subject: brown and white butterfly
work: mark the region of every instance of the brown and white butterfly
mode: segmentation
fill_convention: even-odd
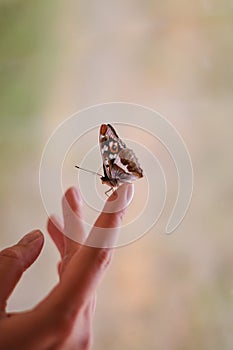
[[[135,180],[143,177],[143,172],[137,159],[133,151],[127,147],[123,141],[119,138],[114,128],[109,124],[102,124],[100,128],[99,138],[100,150],[102,155],[104,176],[100,176],[103,184],[107,184],[111,188],[105,192],[106,194],[110,191],[117,187],[121,184],[126,183],[130,183]],[[77,166],[76,166],[78,169],[83,169]]]

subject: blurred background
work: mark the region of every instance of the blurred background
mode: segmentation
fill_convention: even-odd
[[[103,1],[60,0],[54,1],[0,0],[0,101],[1,119],[0,130],[1,168],[0,197],[1,229],[0,244],[2,248],[19,240],[23,234],[36,227],[41,228],[47,238],[42,254],[32,268],[26,272],[11,298],[9,304],[9,310],[27,310],[44,297],[57,282],[56,265],[59,257],[46,232],[46,213],[43,207],[39,191],[38,174],[41,155],[47,139],[57,125],[79,109],[98,103],[113,101],[135,102],[154,108],[172,122],[182,135],[190,151],[194,168],[194,192],[190,208],[183,222],[174,234],[166,236],[163,232],[167,217],[166,211],[159,222],[145,237],[130,245],[116,250],[114,261],[98,292],[98,302],[94,325],[94,349],[128,350],[155,349],[189,350],[195,349],[216,350],[233,348],[233,238],[232,231],[233,175],[232,158],[233,102],[232,98],[233,86],[233,4],[231,0],[166,1],[136,0]],[[176,185],[175,174],[168,176],[171,192]]]

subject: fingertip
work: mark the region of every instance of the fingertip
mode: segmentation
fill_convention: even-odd
[[[71,187],[66,191],[65,195],[67,198],[68,200],[71,197],[73,197],[76,201],[77,202],[80,204],[82,203],[82,198],[81,193],[79,189],[73,186]]]
[[[115,239],[117,235],[118,230],[121,225],[123,219],[127,208],[133,197],[134,190],[134,186],[131,184],[123,184],[114,192],[106,202],[101,214],[97,219],[95,223],[95,228],[94,233],[88,240],[94,240],[94,246],[103,247],[112,247],[115,243]],[[110,228],[113,229],[112,234],[110,234]],[[107,228],[109,230],[104,230]]]
[[[20,245],[26,245],[32,243],[33,243],[38,240],[38,241],[40,240],[43,244],[44,240],[44,236],[41,230],[37,229],[35,230],[34,230],[25,235],[18,243]]]
[[[117,188],[108,199],[105,206],[105,211],[112,212],[116,212],[121,211],[127,208],[132,200],[133,199],[134,191],[134,185],[130,183],[125,183]]]
[[[134,194],[134,184],[130,183],[125,183],[127,184],[124,184],[118,189],[124,191],[125,197],[127,198],[125,198],[127,202],[126,206],[127,205],[129,205],[133,198]]]
[[[63,199],[63,203],[64,205],[67,201],[73,211],[78,211],[80,207],[83,203],[80,191],[75,187],[71,187],[66,191],[64,196]]]

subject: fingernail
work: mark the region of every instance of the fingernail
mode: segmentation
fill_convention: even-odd
[[[124,184],[119,188],[118,193],[119,197],[121,197],[123,195],[124,208],[128,206],[132,200],[134,192],[134,186],[135,185],[127,183],[129,184]]]
[[[112,213],[116,212],[123,211],[127,208],[131,201],[133,197],[134,190],[134,186],[131,184],[122,184],[111,196],[106,203],[104,210],[106,212]]]
[[[134,185],[132,184],[127,184],[126,197],[126,203],[127,201],[126,205],[129,205],[133,198],[134,192]]]
[[[37,231],[34,231],[30,233],[29,233],[22,238],[18,243],[21,244],[29,244],[34,241],[38,239],[43,237],[43,236],[40,230],[35,230]]]

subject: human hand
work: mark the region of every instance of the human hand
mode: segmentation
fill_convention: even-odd
[[[71,349],[90,349],[92,336],[92,321],[94,313],[96,289],[112,257],[112,248],[96,248],[81,244],[67,237],[63,232],[78,233],[78,237],[83,237],[83,241],[93,241],[98,233],[98,228],[105,228],[109,234],[107,238],[109,243],[109,238],[114,242],[118,235],[124,212],[133,195],[133,187],[129,184],[123,184],[108,199],[102,212],[96,221],[87,239],[86,238],[82,221],[82,202],[79,192],[73,188],[69,189],[62,201],[64,226],[51,217],[48,222],[48,231],[59,251],[61,256],[61,261],[58,266],[60,281],[45,299],[30,311],[13,314],[6,313],[6,302],[24,271],[36,260],[42,248],[44,239],[42,233],[37,230],[33,231],[25,236],[15,245],[0,252],[0,350],[8,350],[21,349],[26,350]],[[104,240],[101,246],[105,246]]]

